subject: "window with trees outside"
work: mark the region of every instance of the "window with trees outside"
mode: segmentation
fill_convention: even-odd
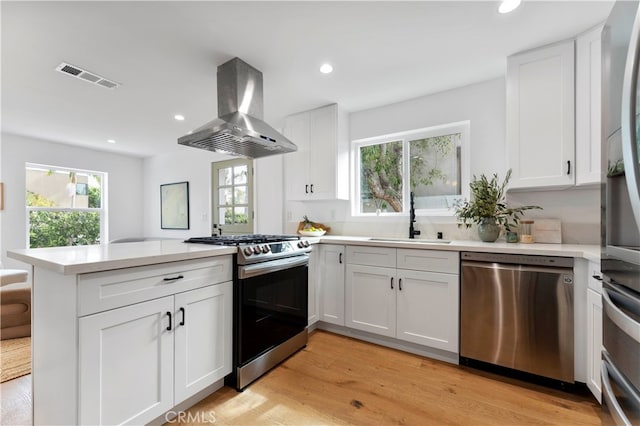
[[[212,197],[213,225],[227,234],[242,233],[253,233],[253,164],[252,160],[242,158],[212,163]]]
[[[414,194],[415,209],[421,215],[452,215],[455,201],[462,197],[468,197],[469,166],[467,153],[468,147],[469,122],[459,122],[450,124],[353,141],[353,154],[355,169],[354,189],[355,193],[353,209],[354,215],[369,216],[408,214],[410,206],[410,192]]]
[[[26,206],[29,248],[100,244],[106,239],[106,213],[104,196],[106,181],[106,173],[35,164],[26,164]]]

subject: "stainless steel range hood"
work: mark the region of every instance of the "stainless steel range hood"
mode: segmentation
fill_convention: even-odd
[[[262,73],[237,57],[217,67],[218,118],[196,129],[193,133],[179,138],[178,143],[184,145],[217,152],[251,158],[256,158],[296,151],[297,147],[289,140],[262,120],[263,116],[263,86]]]

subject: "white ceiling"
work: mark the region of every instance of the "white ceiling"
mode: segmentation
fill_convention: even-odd
[[[506,55],[571,37],[605,20],[612,5],[612,1],[525,1],[519,9],[508,15],[497,14],[498,1],[330,2],[247,2],[181,1],[104,2],[82,1],[60,2],[0,1],[2,26],[1,112],[2,131],[144,157],[189,147],[177,146],[177,138],[217,116],[216,67],[237,56],[263,72],[265,121],[278,128],[288,114],[336,102],[352,113],[505,75]],[[54,68],[64,61],[123,84],[119,89],[109,90],[56,72]],[[322,62],[330,61],[336,70],[328,76],[317,72]],[[178,112],[187,118],[182,123],[172,119]],[[107,139],[115,139],[117,144],[107,144]]]

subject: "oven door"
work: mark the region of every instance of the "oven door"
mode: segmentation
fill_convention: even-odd
[[[237,349],[238,365],[241,366],[298,334],[306,328],[308,319],[308,255],[304,255],[256,264],[238,267],[238,292],[237,307],[238,345]]]

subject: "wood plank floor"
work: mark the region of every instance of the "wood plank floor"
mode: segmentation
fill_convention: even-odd
[[[308,346],[240,393],[227,386],[180,415],[185,421],[175,421],[167,424],[288,425],[388,425],[392,424],[427,425],[600,425],[599,404],[589,395],[568,393],[468,368],[437,361],[321,331],[311,333]],[[2,404],[1,424],[21,425],[31,423],[30,375],[1,384],[0,397]]]
[[[337,335],[321,331],[311,333],[308,346],[240,393],[226,387],[192,407],[182,418],[183,422],[175,421],[170,424],[201,424],[210,423],[235,425],[314,424],[345,424],[378,425],[384,424],[437,425],[600,425],[600,407],[591,395],[569,393],[519,381],[465,367],[456,366]]]

